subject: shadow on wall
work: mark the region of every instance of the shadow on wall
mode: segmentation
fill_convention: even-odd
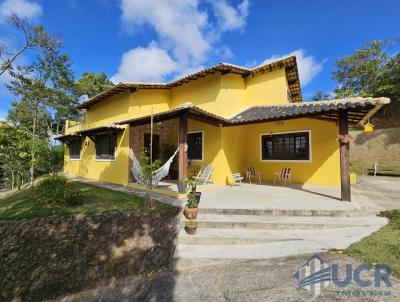
[[[108,286],[112,279],[141,274],[145,275],[155,273],[170,265],[175,247],[174,240],[177,234],[177,217],[179,210],[175,208],[160,213],[151,211],[126,213],[110,213],[93,216],[79,216],[53,217],[42,219],[0,222],[0,236],[2,243],[0,262],[0,301],[10,301],[14,298],[18,301],[40,301],[80,291],[100,284]],[[172,297],[175,283],[172,277],[162,293],[163,297]],[[133,299],[137,293],[130,292],[131,297],[130,301],[140,301]],[[161,301],[157,297],[153,297],[157,301]]]

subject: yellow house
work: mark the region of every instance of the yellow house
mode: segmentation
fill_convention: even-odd
[[[178,181],[180,194],[184,180],[210,164],[214,168],[210,180],[217,185],[231,184],[234,172],[246,176],[246,168],[251,167],[260,174],[262,180],[269,181],[284,168],[290,168],[292,181],[297,183],[324,185],[342,187],[342,200],[350,200],[348,144],[348,124],[363,123],[381,107],[390,101],[385,98],[359,98],[312,102],[302,102],[300,84],[295,56],[289,57],[251,69],[223,63],[207,68],[168,83],[120,83],[79,105],[79,109],[85,111],[82,120],[67,120],[64,135],[58,138],[65,143],[64,171],[69,174],[122,185],[135,185],[131,172],[130,148],[137,155],[149,145],[151,116],[153,120],[152,157],[165,161],[174,149],[178,148],[178,167],[171,167],[170,179]]]

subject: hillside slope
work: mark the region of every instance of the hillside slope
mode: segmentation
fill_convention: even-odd
[[[400,127],[394,127],[390,128],[378,129],[371,133],[365,133],[361,130],[351,131],[351,134],[356,138],[351,142],[350,149],[351,167],[354,172],[359,173],[366,173],[368,168],[371,168],[377,161],[378,167],[393,168],[399,171],[400,167]]]

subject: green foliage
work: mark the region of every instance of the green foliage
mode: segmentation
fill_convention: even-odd
[[[78,189],[74,188],[70,190],[67,189],[65,192],[64,198],[64,202],[65,206],[69,207],[73,207],[81,205],[85,202],[85,197],[82,191],[81,191]]]
[[[394,275],[400,276],[400,210],[395,210],[391,211],[383,211],[380,215],[390,219],[389,223],[379,230],[357,242],[348,247],[344,252],[349,255],[360,260],[371,264],[376,263],[388,265],[393,271]]]
[[[189,208],[197,208],[198,206],[197,200],[195,194],[192,192],[191,192],[187,194],[187,198],[186,207]]]
[[[105,73],[98,74],[90,72],[85,72],[80,79],[76,83],[77,94],[80,96],[86,95],[90,98],[109,88],[113,86],[113,84],[107,77]]]
[[[53,204],[60,204],[64,203],[65,197],[66,187],[68,179],[63,176],[56,175],[54,176],[48,176],[43,178],[39,182],[35,187],[35,192],[39,197],[40,201],[46,204],[52,205]]]
[[[386,218],[390,219],[394,226],[400,231],[400,210],[394,210],[390,211],[384,211],[380,213],[380,216],[386,217]]]
[[[72,207],[77,206],[83,204],[85,200],[85,196],[80,190],[75,187],[74,183],[70,183],[66,177],[58,175],[54,175],[52,176],[47,176],[40,180],[38,184],[35,187],[35,192],[38,201],[46,205],[60,205],[68,207]]]
[[[78,99],[75,93],[75,84],[71,67],[71,63],[67,55],[62,53],[62,45],[60,40],[51,38],[51,41],[43,46],[38,54],[29,64],[17,66],[10,69],[9,72],[12,78],[10,83],[7,87],[18,99],[12,103],[12,108],[9,113],[8,120],[11,124],[29,134],[30,138],[30,165],[29,170],[31,187],[33,185],[34,179],[38,172],[45,173],[53,164],[57,166],[55,156],[53,159],[52,141],[51,139],[52,133],[57,134],[61,133],[65,119],[77,110],[75,108],[78,103]],[[38,26],[34,30],[37,39],[47,39],[48,35],[44,30],[42,26]]]
[[[0,205],[0,220],[11,220],[26,219],[77,214],[77,213],[88,215],[112,211],[124,212],[129,211],[162,211],[174,210],[174,207],[164,203],[154,202],[155,207],[151,209],[145,207],[143,198],[137,196],[133,196],[126,193],[111,190],[74,181],[71,184],[73,188],[80,190],[85,197],[85,202],[78,206],[68,207],[63,204],[59,205],[48,205],[38,202],[34,195],[32,195],[30,190],[25,189],[1,200]]]
[[[195,179],[191,178],[188,181],[187,179],[186,186],[187,198],[186,207],[191,208],[197,208],[198,206],[198,204],[195,193],[196,192],[197,182]]]
[[[327,100],[331,99],[331,96],[327,93],[325,93],[321,90],[317,90],[313,96],[311,97],[311,101],[316,101]]]
[[[27,170],[29,169],[30,157],[30,143],[31,139],[30,134],[18,127],[16,127],[5,122],[0,122],[0,161],[3,174],[2,177],[3,177],[2,181],[4,186],[13,189],[16,187],[21,188],[24,179],[27,179]]]
[[[339,83],[334,90],[337,98],[358,96],[365,97],[380,97],[384,96],[391,98],[391,104],[383,108],[375,117],[374,122],[384,126],[396,126],[400,125],[400,120],[397,118],[400,113],[400,54],[391,51],[400,44],[398,41],[371,41],[365,45],[362,49],[356,50],[354,54],[347,56],[336,61],[336,69],[333,73],[333,78]]]
[[[12,28],[21,34],[23,45],[17,50],[13,49],[15,45],[11,42],[14,39],[1,39],[3,40],[0,44],[0,75],[13,68],[13,64],[15,60],[28,50],[43,51],[57,47],[58,40],[46,33],[41,25],[33,27],[24,19],[13,13],[7,20],[11,27]]]
[[[145,183],[147,188],[152,189],[153,186],[152,183],[153,178],[157,169],[160,168],[161,164],[160,160],[156,160],[152,163],[148,154],[150,153],[145,150],[140,154],[139,158],[139,162],[141,166],[142,170],[142,174],[141,177],[142,179]]]

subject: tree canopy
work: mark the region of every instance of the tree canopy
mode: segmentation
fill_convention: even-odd
[[[339,83],[334,90],[337,98],[357,96],[368,97],[368,96],[377,97],[385,96],[391,98],[391,104],[383,109],[375,118],[380,124],[395,126],[400,124],[398,117],[400,113],[400,53],[393,52],[400,43],[393,41],[373,41],[366,44],[362,49],[356,50],[354,54],[341,58],[336,61],[336,69],[331,76]]]
[[[34,50],[38,51],[47,50],[54,48],[58,42],[57,39],[51,36],[44,30],[43,26],[39,25],[34,27],[30,25],[27,21],[19,17],[15,14],[12,14],[7,20],[9,24],[13,29],[22,34],[23,38],[23,44],[18,50],[14,51],[12,46],[8,44],[11,42],[5,40],[0,43],[0,76],[8,70],[12,68],[13,64],[25,51],[30,50]]]
[[[113,83],[108,79],[106,74],[102,73],[98,74],[90,72],[85,72],[82,76],[77,82],[77,92],[78,96],[82,96],[86,95],[90,98],[109,88],[113,86]]]
[[[78,100],[75,91],[75,84],[71,67],[71,63],[67,55],[62,52],[62,45],[61,40],[54,40],[51,46],[42,49],[32,61],[27,64],[16,66],[8,70],[12,78],[8,88],[16,97],[9,114],[8,119],[9,123],[20,130],[29,133],[30,141],[30,184],[33,185],[38,162],[48,162],[49,159],[44,160],[42,159],[51,153],[52,143],[52,135],[61,133],[63,129],[64,120],[75,111]],[[47,36],[47,34],[42,27],[43,35]]]

